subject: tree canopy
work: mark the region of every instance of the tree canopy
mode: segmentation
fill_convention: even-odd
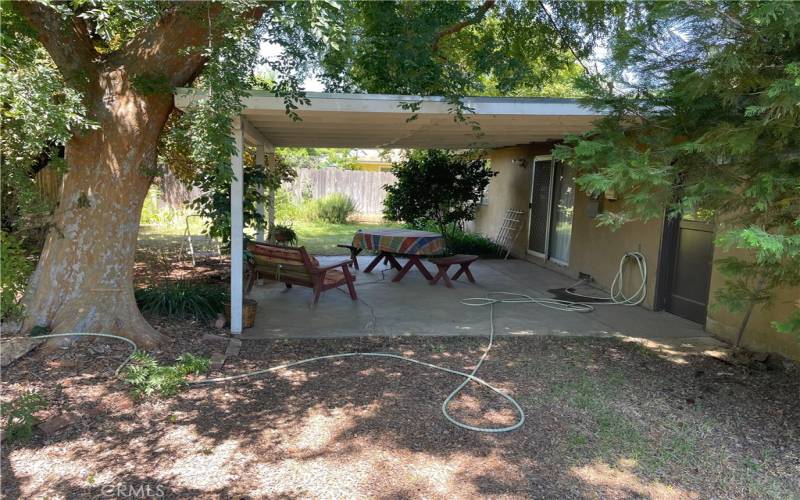
[[[192,112],[171,119],[159,146],[161,165],[184,173],[204,171],[214,175],[198,175],[204,185],[212,177],[221,189],[229,184],[231,172],[227,164],[232,148],[226,125],[240,109],[240,101],[250,87],[268,90],[285,99],[288,114],[301,120],[304,97],[301,84],[308,75],[318,76],[330,91],[383,92],[449,96],[459,112],[458,97],[475,94],[576,93],[572,80],[577,68],[570,46],[586,56],[591,45],[568,41],[539,5],[462,1],[440,2],[260,2],[248,0],[217,2],[103,1],[78,1],[53,4],[2,3],[2,49],[3,147],[4,227],[20,229],[20,223],[39,225],[52,208],[42,201],[33,185],[33,171],[56,159],[71,136],[99,124],[88,95],[99,91],[89,82],[103,64],[123,64],[136,91],[144,95],[169,94],[175,83],[154,58],[134,63],[134,54],[155,47],[203,59],[202,70],[185,81],[210,95]],[[166,48],[159,26],[176,20],[206,27],[205,34],[192,43]],[[48,34],[49,48],[39,33],[47,29],[73,32],[63,42]],[[280,55],[266,58],[259,54],[260,43],[281,46]],[[77,57],[70,61],[69,52],[79,53],[95,62],[82,68]],[[581,8],[569,5],[569,12],[581,12]]]
[[[60,57],[74,49],[97,54],[97,59],[126,64],[126,52],[144,49],[166,17],[182,15],[188,22],[207,25],[209,31],[200,44],[181,48],[207,61],[192,85],[208,91],[210,96],[194,111],[171,121],[182,123],[168,128],[167,135],[179,136],[160,142],[162,164],[179,169],[191,161],[191,170],[211,169],[221,185],[228,185],[231,176],[226,164],[232,149],[226,123],[240,108],[240,100],[249,88],[263,88],[285,98],[288,112],[300,119],[303,102],[302,81],[311,74],[322,79],[328,90],[447,95],[456,103],[463,95],[536,94],[575,95],[572,79],[578,71],[571,47],[588,56],[592,45],[562,38],[571,31],[559,29],[552,21],[554,14],[534,4],[456,1],[452,2],[259,2],[244,0],[234,2],[199,2],[177,3],[149,1],[65,2],[37,9],[48,13],[50,23],[72,28],[78,34]],[[24,213],[47,211],[32,185],[31,166],[59,157],[52,150],[64,145],[72,134],[97,125],[85,99],[90,68],[79,68],[75,62],[59,66],[37,37],[37,31],[12,3],[2,4],[2,39],[3,151],[5,193],[16,197],[3,203],[9,216],[17,206]],[[131,84],[142,94],[171,93],[171,79],[156,65],[140,64],[130,69]],[[281,55],[263,59],[257,50],[262,42],[281,46]],[[582,8],[558,6],[575,18]],[[184,161],[175,162],[177,143]],[[266,71],[271,78],[255,76]]]
[[[716,263],[728,281],[715,299],[732,310],[749,310],[756,304],[769,304],[776,288],[800,286],[800,65],[800,4],[789,2],[636,2],[626,5],[627,14],[610,27],[608,55],[603,72],[582,78],[579,86],[588,96],[586,103],[608,113],[589,134],[568,139],[558,154],[578,168],[578,186],[589,192],[600,193],[609,190],[625,194],[621,211],[604,214],[604,224],[619,225],[629,220],[662,217],[689,215],[705,217],[717,221],[717,244],[734,252]],[[800,304],[791,318],[777,318],[773,324],[779,331],[800,331]]]

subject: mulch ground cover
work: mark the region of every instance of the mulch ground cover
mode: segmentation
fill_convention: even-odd
[[[529,497],[692,498],[800,497],[800,377],[794,368],[774,369],[734,366],[700,354],[666,358],[642,346],[614,339],[500,338],[479,375],[513,394],[527,413],[524,427],[506,434],[481,434],[452,427],[440,413],[441,401],[460,381],[457,377],[400,362],[358,358],[310,364],[256,378],[190,388],[169,399],[131,400],[127,384],[113,376],[114,369],[129,354],[127,345],[98,340],[55,352],[33,351],[2,372],[2,402],[7,402],[27,390],[38,389],[50,403],[39,415],[44,420],[69,414],[68,425],[47,434],[38,428],[29,442],[2,445],[2,492],[4,498],[105,498],[145,491],[165,497],[238,498],[420,498]],[[244,341],[239,356],[226,359],[224,374],[234,374],[308,357],[350,351],[377,351],[397,353],[461,370],[470,370],[482,351],[486,340],[472,337],[424,338],[404,337],[327,340]],[[172,341],[154,356],[169,363],[184,351],[206,356],[225,349],[225,342],[200,340],[205,333],[220,334],[203,324],[154,318],[152,323]],[[504,401],[485,390],[470,386],[453,403],[453,414],[474,425],[505,425],[513,421],[515,415]]]
[[[223,285],[229,284],[230,274],[230,262],[229,257],[207,257],[197,258],[194,267],[191,261],[174,254],[160,254],[140,249],[137,255],[137,262],[134,267],[134,282],[141,286],[160,282],[164,280],[186,280],[216,283]]]

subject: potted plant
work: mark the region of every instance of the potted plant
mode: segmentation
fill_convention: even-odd
[[[291,226],[283,225],[278,224],[274,226],[269,235],[269,240],[288,245],[296,246],[298,241],[297,235]]]

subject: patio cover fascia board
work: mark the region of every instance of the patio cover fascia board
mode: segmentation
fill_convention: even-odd
[[[442,96],[409,96],[405,95],[306,93],[311,105],[300,105],[296,111],[302,120],[294,121],[287,114],[284,99],[263,91],[252,91],[243,101],[242,116],[275,147],[414,148],[445,148],[456,149],[473,147],[494,148],[560,139],[571,133],[581,133],[590,129],[593,122],[602,114],[582,105],[573,98],[465,97],[463,102],[472,112],[465,113],[466,121],[455,120],[451,103]],[[175,105],[185,111],[208,96],[204,91],[183,88],[176,91]],[[471,127],[474,121],[480,126],[479,134]],[[407,109],[414,104],[417,110]]]
[[[441,114],[450,112],[452,105],[447,98],[440,96],[416,96],[406,95],[305,92],[306,97],[311,101],[311,105],[300,108],[315,111],[350,111],[380,113],[397,113],[410,114],[411,111],[400,106],[402,104],[420,104],[420,109],[416,112],[422,114],[430,113]],[[476,115],[493,114],[518,115],[555,115],[600,116],[601,113],[580,104],[577,99],[569,98],[525,97],[466,97],[461,100],[469,108],[473,108]],[[284,99],[266,91],[252,90],[243,100],[245,114],[261,111],[285,111]],[[207,97],[207,93],[201,90],[186,88],[177,88],[175,94],[175,106],[183,110],[190,108],[194,103]]]
[[[382,147],[415,148],[443,147],[448,148],[489,147],[494,148],[561,138],[567,134],[587,131],[601,113],[581,105],[575,99],[543,98],[467,97],[462,102],[473,111],[466,116],[480,125],[480,134],[476,134],[471,125],[454,119],[452,105],[446,98],[396,95],[305,93],[311,104],[297,109],[302,121],[294,121],[287,114],[284,99],[262,91],[253,91],[243,101],[244,109],[232,120],[231,132],[236,146],[230,160],[234,176],[231,182],[231,235],[243,235],[243,165],[244,147],[248,144],[256,147],[256,164],[264,165],[266,151],[270,161],[274,161],[274,147],[347,147],[378,148]],[[243,284],[243,237],[231,237],[231,333],[242,333]],[[208,95],[194,89],[178,89],[174,97],[176,108],[187,110]],[[413,111],[403,105],[416,105]],[[263,215],[263,205],[258,209]],[[409,120],[413,113],[417,118]]]

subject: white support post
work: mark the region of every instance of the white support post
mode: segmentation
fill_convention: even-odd
[[[268,234],[274,234],[275,218],[275,189],[270,189],[268,196]],[[268,161],[268,170],[274,173],[276,165],[276,155],[274,150],[269,152],[267,157]],[[274,243],[274,237],[270,239],[270,243]]]
[[[256,144],[255,158],[256,168],[266,169],[265,158],[265,144]],[[264,242],[264,229],[263,225],[257,226],[256,240],[260,242]],[[258,201],[256,209],[262,220],[263,220],[265,215],[264,204],[262,201]],[[264,192],[264,186],[260,184],[257,188],[259,196],[262,196]],[[271,211],[271,204],[270,209]]]
[[[243,148],[244,138],[240,119],[238,117],[233,120],[232,130],[235,144],[235,151],[231,158],[231,164],[233,175],[230,194],[231,202],[231,276],[230,280],[231,286],[230,294],[231,308],[230,328],[232,334],[239,335],[242,331],[243,285],[243,196],[244,189],[243,170]]]

